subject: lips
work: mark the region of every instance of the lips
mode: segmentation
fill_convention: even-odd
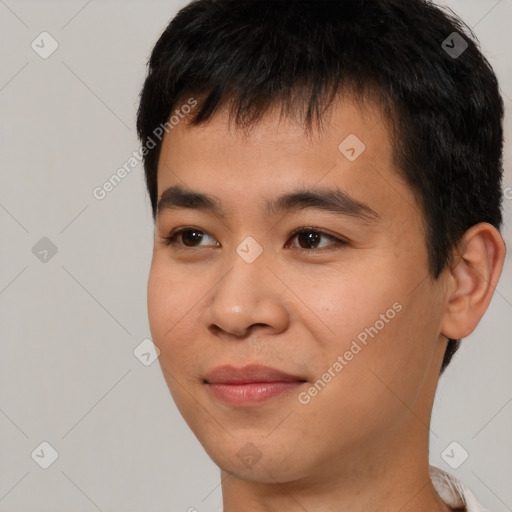
[[[204,383],[211,397],[231,407],[237,408],[256,407],[279,397],[290,396],[291,392],[296,390],[307,381],[299,376],[268,367],[256,365],[249,365],[241,368],[237,368],[230,366],[219,366],[208,372],[205,377]]]
[[[265,366],[255,365],[248,365],[243,367],[237,368],[227,365],[223,365],[215,368],[207,373],[204,379],[206,383],[217,384],[238,385],[256,383],[288,382],[306,382],[306,379],[296,375],[289,374],[285,372]]]

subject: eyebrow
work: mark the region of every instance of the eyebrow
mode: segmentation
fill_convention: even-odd
[[[314,191],[310,189],[299,189],[285,194],[273,199],[266,200],[264,204],[265,212],[269,216],[306,209],[316,209],[354,218],[367,222],[377,222],[381,218],[370,206],[353,198],[349,194],[338,188],[318,188]],[[220,201],[216,196],[191,190],[179,185],[175,185],[166,189],[162,194],[157,204],[157,217],[167,210],[186,209],[196,209],[210,212],[221,218],[227,218]]]

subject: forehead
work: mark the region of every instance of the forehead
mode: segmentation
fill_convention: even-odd
[[[228,109],[219,110],[207,123],[196,126],[189,125],[185,119],[166,133],[162,145],[158,170],[158,198],[171,187],[179,186],[183,189],[210,194],[225,203],[226,211],[232,206],[240,209],[241,202],[248,207],[252,200],[257,201],[262,212],[268,213],[270,201],[275,203],[278,193],[309,189],[339,189],[378,214],[379,205],[389,212],[390,203],[395,209],[416,207],[412,193],[395,170],[391,137],[382,112],[377,104],[367,101],[363,104],[350,97],[341,97],[336,99],[322,117],[321,126],[314,125],[309,133],[296,118],[281,116],[280,107],[271,108],[247,132],[230,123]]]
[[[256,120],[245,127],[236,125],[234,118],[235,113],[230,111],[230,105],[219,108],[207,121],[199,125],[191,126],[188,121],[194,113],[194,109],[169,130],[164,137],[163,146],[187,144],[195,144],[200,141],[206,144],[210,142],[219,146],[228,143],[226,136],[240,146],[244,145],[279,146],[284,153],[295,145],[299,145],[309,152],[324,151],[330,146],[336,148],[345,134],[357,133],[364,139],[378,124],[382,128],[372,133],[372,139],[378,139],[388,147],[390,140],[387,125],[387,120],[379,104],[368,97],[356,98],[353,94],[337,95],[327,109],[311,122],[311,128],[307,130],[303,114],[293,110],[287,111],[283,104],[273,104]],[[378,146],[374,143],[374,149]]]

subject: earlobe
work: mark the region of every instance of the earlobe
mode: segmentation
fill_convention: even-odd
[[[505,245],[500,233],[495,227],[488,223],[480,223],[471,227],[465,234],[456,251],[456,256],[449,270],[445,312],[441,326],[441,333],[448,338],[455,339],[461,339],[468,336],[476,327],[487,309],[502,271],[505,255]]]

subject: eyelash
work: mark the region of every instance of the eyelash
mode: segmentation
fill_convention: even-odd
[[[334,241],[335,243],[327,247],[316,249],[306,249],[298,247],[293,248],[307,252],[324,252],[337,249],[344,246],[348,245],[348,241],[336,237],[313,227],[302,227],[296,229],[290,234],[289,239],[301,233],[316,233],[321,235]],[[193,227],[183,227],[175,230],[167,236],[162,237],[163,239],[163,243],[167,246],[175,247],[178,246],[178,237],[183,233],[189,231],[195,231],[211,236],[203,230]],[[183,245],[178,247],[185,250],[190,249],[201,249],[201,247],[190,247]]]

